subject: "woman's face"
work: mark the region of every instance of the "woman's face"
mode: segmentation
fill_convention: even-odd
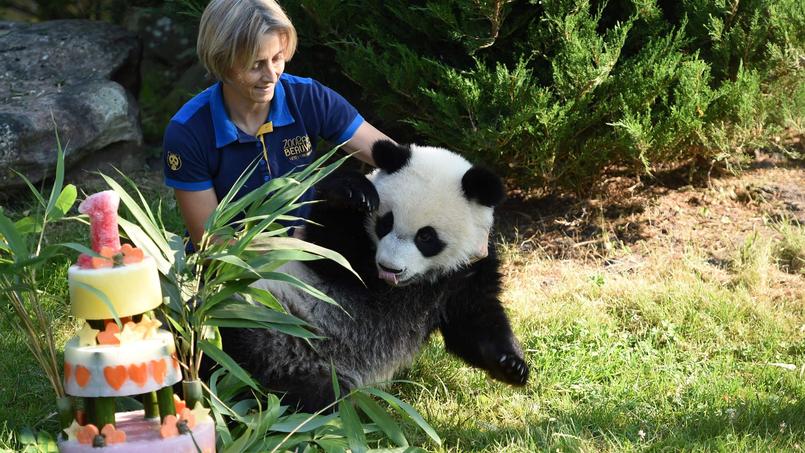
[[[242,101],[258,104],[267,104],[273,99],[275,86],[284,70],[285,64],[284,50],[285,46],[285,38],[275,33],[267,33],[262,36],[258,53],[256,59],[248,69],[234,68],[230,70],[229,80],[225,82]]]

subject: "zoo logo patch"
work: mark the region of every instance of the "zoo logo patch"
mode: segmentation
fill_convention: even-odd
[[[172,171],[176,171],[180,169],[182,164],[180,156],[178,154],[169,151],[166,158],[167,159],[167,163],[169,167]]]
[[[310,139],[307,135],[299,136],[289,139],[283,139],[283,152],[286,157],[287,158],[292,161],[309,156],[312,151],[312,145]]]

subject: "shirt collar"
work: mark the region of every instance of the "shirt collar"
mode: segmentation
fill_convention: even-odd
[[[238,131],[234,123],[230,120],[224,104],[222,86],[222,82],[218,82],[212,88],[210,95],[210,105],[217,148],[221,148],[239,139]],[[274,95],[271,104],[267,120],[273,123],[274,127],[280,127],[295,123],[295,121],[287,104],[287,99],[283,83],[276,83]]]

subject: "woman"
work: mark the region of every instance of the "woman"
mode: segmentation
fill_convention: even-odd
[[[212,0],[201,17],[197,46],[199,58],[207,70],[218,82],[186,103],[171,120],[165,131],[163,157],[166,184],[174,189],[176,200],[194,245],[202,238],[204,223],[237,179],[256,158],[260,159],[256,170],[238,195],[242,196],[271,179],[313,162],[317,142],[320,137],[332,143],[343,143],[343,148],[365,162],[373,164],[370,151],[374,141],[389,138],[370,124],[340,95],[314,80],[284,73],[285,63],[292,58],[297,44],[296,29],[275,0]]]

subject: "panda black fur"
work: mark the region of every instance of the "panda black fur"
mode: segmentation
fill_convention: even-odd
[[[412,145],[404,147],[383,140],[372,147],[377,170],[368,176],[353,172],[340,172],[317,185],[318,196],[324,201],[313,206],[305,239],[343,254],[364,282],[332,261],[290,262],[278,270],[294,275],[337,300],[340,308],[319,300],[293,286],[273,281],[262,281],[255,285],[268,290],[294,315],[309,322],[323,339],[309,342],[271,330],[225,330],[223,348],[267,388],[287,394],[283,401],[313,412],[334,401],[330,366],[334,364],[342,391],[391,379],[398,370],[410,365],[429,336],[437,329],[442,332],[447,350],[499,380],[515,385],[525,385],[529,371],[499,299],[501,284],[498,258],[490,242],[487,256],[473,263],[474,258],[487,252],[487,234],[492,224],[493,208],[505,198],[501,179],[444,149]]]

